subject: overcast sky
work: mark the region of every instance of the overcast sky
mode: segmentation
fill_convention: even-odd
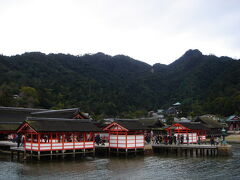
[[[0,53],[6,55],[13,55],[33,51],[40,51],[44,53],[67,53],[77,55],[101,52],[111,55],[123,54],[150,64],[158,63],[169,64],[181,56],[187,49],[198,49],[204,54],[214,54],[218,56],[229,56],[235,58],[240,59],[240,0],[0,0]]]

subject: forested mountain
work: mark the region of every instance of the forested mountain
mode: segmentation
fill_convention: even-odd
[[[0,55],[0,105],[5,106],[35,107],[59,109],[60,108],[79,107],[83,110],[96,115],[115,116],[126,116],[126,114],[131,114],[137,115],[147,111],[161,108],[165,108],[177,101],[182,102],[184,112],[197,114],[208,113],[227,115],[240,112],[240,61],[225,57],[217,57],[213,55],[206,56],[197,50],[189,50],[181,57],[170,65],[156,64],[152,66],[123,55],[111,56],[100,53],[90,55],[76,56],[61,54],[51,54],[47,55],[37,52],[27,53],[9,57]]]

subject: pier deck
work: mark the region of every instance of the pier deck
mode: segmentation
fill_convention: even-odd
[[[184,145],[186,144],[182,145],[172,145],[158,144],[154,144],[151,146],[156,147],[176,148],[192,149],[197,149],[201,148],[206,149],[215,149],[219,146],[208,145],[206,144],[198,145],[194,144]]]
[[[223,145],[225,146],[219,145],[209,145],[205,144],[199,145],[193,144],[185,145],[187,144],[181,145],[173,145],[157,144],[153,144],[152,147],[154,152],[157,152],[163,154],[175,154],[180,155],[199,156],[207,156],[226,155],[231,155],[231,145]]]

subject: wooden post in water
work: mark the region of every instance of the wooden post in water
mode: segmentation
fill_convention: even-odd
[[[11,160],[13,160],[14,154],[12,149],[11,152]]]
[[[38,160],[40,160],[40,151],[38,151]]]
[[[197,152],[195,148],[193,148],[192,152],[192,156],[195,157],[197,156]]]

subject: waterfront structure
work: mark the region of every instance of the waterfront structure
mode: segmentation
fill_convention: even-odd
[[[29,108],[9,107],[0,107],[0,131],[1,139],[6,139],[8,135],[15,136],[17,128],[19,127],[19,125],[25,121],[27,117],[36,117],[55,118],[78,119],[90,119],[89,115],[81,112],[79,108],[64,109],[58,110],[37,109],[33,108]]]
[[[14,139],[12,138],[16,137],[16,130],[23,121],[27,119],[25,118],[31,114],[31,113],[46,110],[44,109],[38,109],[28,108],[10,107],[6,107],[0,106],[0,139]]]
[[[228,126],[228,130],[231,131],[239,131],[240,129],[240,117],[235,115],[234,115],[230,116],[230,117],[226,119],[226,122]]]
[[[116,150],[117,154],[119,151],[128,152],[128,150],[135,151],[135,152],[139,149],[144,149],[144,132],[147,128],[143,125],[137,120],[116,120],[102,130],[109,133],[109,151]]]
[[[213,136],[216,137],[220,137],[221,135],[221,131],[223,127],[224,126],[220,123],[218,121],[215,116],[211,115],[202,115],[204,116],[199,116],[195,118],[194,122],[199,122],[203,124],[204,126],[208,128],[207,135],[209,137]]]
[[[184,123],[182,122],[178,122],[180,123],[176,123],[171,126],[165,129],[167,130],[169,135],[179,136],[183,135],[184,136],[184,140],[183,143],[194,143],[198,143],[198,141],[199,137],[201,141],[205,141],[206,139],[207,130],[208,130],[202,123],[196,122],[188,122]],[[189,139],[188,142],[187,141],[187,135]]]
[[[151,132],[152,131],[154,135],[159,134],[166,134],[166,132],[164,128],[165,124],[160,120],[157,118],[141,118],[140,117],[139,122],[148,129],[148,132]]]
[[[53,118],[57,118],[74,119],[91,119],[91,116],[90,118],[89,114],[81,112],[79,108],[71,108],[69,109],[52,110],[39,111],[37,112],[33,112],[29,115],[32,117],[38,117]]]
[[[70,150],[72,154],[79,153],[86,153],[86,150],[90,150],[94,151],[95,147],[94,142],[94,133],[102,131],[98,127],[93,124],[90,120],[75,120],[71,119],[49,118],[42,118],[30,117],[17,129],[17,133],[24,135],[25,139],[24,144],[24,150],[32,153],[37,152],[40,158],[40,152],[51,152],[48,154],[58,153],[59,151],[63,154]]]
[[[231,145],[217,146],[205,145],[207,144],[201,145],[197,145],[193,144],[187,145],[172,145],[158,144],[154,144],[152,147],[154,152],[162,154],[172,154],[179,155],[196,157],[197,156],[231,156],[232,154],[232,149]]]

